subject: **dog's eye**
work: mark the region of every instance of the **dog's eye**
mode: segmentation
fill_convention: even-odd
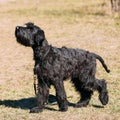
[[[34,29],[35,28],[31,27],[30,30],[33,31]]]
[[[32,27],[27,27],[27,30],[28,28],[31,32],[35,29]]]

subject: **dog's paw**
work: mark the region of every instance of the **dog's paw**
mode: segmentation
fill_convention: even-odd
[[[77,102],[74,106],[75,108],[86,107],[89,103],[89,99],[82,101],[81,100]]]
[[[64,112],[66,112],[68,109],[67,105],[66,107],[63,107],[59,109],[59,111]]]
[[[80,102],[76,104],[75,105],[74,107],[76,108],[85,107],[89,104],[84,102]]]
[[[43,111],[44,110],[37,107],[35,107],[31,109],[30,112],[31,113],[38,113]]]
[[[99,97],[100,100],[103,105],[106,105],[108,103],[109,99],[108,92],[102,92]]]
[[[108,103],[109,99],[107,88],[107,84],[105,80],[100,81],[102,82],[102,90],[101,90],[99,95],[99,99],[103,105],[106,105]]]

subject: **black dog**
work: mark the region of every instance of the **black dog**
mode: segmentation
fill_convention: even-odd
[[[48,44],[48,43],[45,37],[44,31],[37,26],[32,23],[28,23],[27,22],[26,27],[18,26],[16,27],[15,34],[17,41],[18,42],[23,45],[26,46],[32,47],[34,54],[35,65],[34,68],[35,74],[37,74],[38,80],[37,104],[37,107],[33,108],[30,112],[41,112],[45,106],[49,96],[49,89],[51,85],[53,85],[56,91],[56,96],[60,112],[61,111],[67,111],[68,107],[68,103],[64,87],[63,81],[70,78],[76,89],[79,93],[81,97],[77,104],[74,106],[77,107],[87,106],[90,100],[94,90],[97,90],[99,93],[99,98],[102,104],[105,105],[108,103],[108,94],[107,87],[106,83],[104,79],[100,80],[95,78],[96,70],[96,59],[98,59],[102,64],[105,69],[109,74],[110,71],[105,64],[103,59],[99,55],[80,49],[75,49],[63,47],[61,48],[54,47]]]

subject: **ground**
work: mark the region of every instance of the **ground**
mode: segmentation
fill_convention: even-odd
[[[83,3],[83,0],[36,0],[38,1],[32,0],[27,1],[21,0],[9,0],[9,2],[5,2],[7,0],[4,0],[4,5],[2,0],[0,0],[0,65],[0,116],[0,120],[41,120],[45,119],[54,120],[67,120],[65,119],[74,120],[72,119],[79,120],[119,120],[120,118],[120,54],[120,19],[112,14],[111,13],[109,2],[104,6],[102,6],[102,0],[85,0]],[[77,109],[72,107],[69,107],[68,111],[63,113],[58,111],[57,105],[47,105],[43,113],[35,114],[29,114],[29,109],[35,105],[35,97],[33,87],[33,67],[34,63],[32,53],[33,55],[32,49],[19,45],[16,41],[14,34],[15,26],[22,25],[30,21],[33,22],[41,27],[46,32],[46,37],[50,44],[58,47],[65,46],[75,48],[79,48],[88,50],[97,53],[102,56],[107,64],[111,70],[110,74],[106,73],[99,62],[97,66],[97,78],[104,78],[107,80],[110,99],[108,105],[103,107],[98,99],[98,93],[95,93],[93,96],[89,106],[84,108]],[[76,101],[80,98],[69,81],[66,81],[65,84],[68,100],[73,103],[78,102]],[[50,93],[54,95],[54,90],[55,89],[51,88]]]

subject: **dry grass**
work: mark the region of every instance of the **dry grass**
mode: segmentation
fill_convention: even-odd
[[[0,115],[0,120],[41,120],[45,119],[54,120],[67,120],[65,119],[74,120],[83,120],[120,120],[120,54],[120,20],[113,17],[110,13],[110,6],[108,2],[104,9],[101,5],[101,0],[82,0],[40,0],[39,4],[36,4],[34,0],[29,0],[29,2],[22,0],[17,0],[4,4],[0,5],[0,64]],[[100,103],[98,99],[98,95],[96,92],[93,96],[89,106],[85,108],[76,109],[70,106],[68,112],[62,113],[57,111],[58,109],[57,105],[52,106],[48,105],[43,113],[37,114],[29,114],[29,110],[34,104],[33,77],[32,79],[33,71],[32,73],[34,62],[32,59],[32,51],[30,48],[26,48],[17,44],[14,35],[14,30],[16,25],[22,25],[29,21],[33,22],[35,23],[45,30],[46,36],[50,44],[60,47],[63,46],[79,48],[86,49],[97,53],[101,55],[105,60],[107,64],[111,69],[111,73],[107,74],[98,62],[98,66],[97,77],[106,79],[108,83],[108,87],[110,99],[109,104],[103,108]],[[70,83],[66,80],[65,87],[67,92],[68,100],[73,103],[77,102],[79,97]],[[54,95],[54,90],[53,88],[49,91]]]

